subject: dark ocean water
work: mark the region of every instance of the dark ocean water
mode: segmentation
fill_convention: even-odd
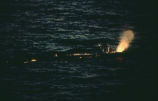
[[[18,101],[109,101],[122,100],[143,101],[145,100],[152,101],[156,93],[156,73],[155,69],[156,57],[156,48],[157,43],[156,38],[155,23],[155,9],[154,3],[150,2],[127,1],[121,0],[8,0],[0,1],[0,60],[1,90],[0,101],[9,101],[13,100]],[[98,45],[100,43],[105,50],[107,45],[117,46],[121,32],[127,29],[133,30],[135,34],[135,38],[130,47],[125,53],[119,54],[103,54]],[[69,56],[75,53],[101,54],[98,56]],[[31,59],[36,59],[36,62],[31,62]]]

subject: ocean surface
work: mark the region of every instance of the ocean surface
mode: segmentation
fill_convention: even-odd
[[[123,100],[130,101],[145,101],[143,100],[153,101],[156,93],[156,73],[155,69],[156,57],[156,53],[157,37],[155,29],[155,13],[154,3],[150,2],[146,2],[125,0],[1,0],[0,4],[0,76],[1,80],[0,85],[0,101],[60,101],[119,101]],[[128,50],[122,53],[108,54],[102,53],[106,49],[108,45],[115,47],[118,45],[120,33],[125,30],[133,30],[135,37]]]

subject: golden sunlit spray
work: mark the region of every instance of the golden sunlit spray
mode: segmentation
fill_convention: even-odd
[[[126,50],[127,50],[130,45],[130,44],[134,38],[134,32],[131,30],[127,30],[123,32],[120,37],[120,41],[116,49],[116,52],[122,52]]]

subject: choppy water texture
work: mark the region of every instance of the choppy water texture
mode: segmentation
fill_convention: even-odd
[[[156,42],[152,41],[155,39],[155,34],[153,30],[153,20],[152,16],[154,11],[150,8],[152,4],[147,7],[142,5],[140,6],[138,2],[133,1],[113,0],[14,0],[10,1],[9,0],[1,2],[0,27],[0,49],[1,61],[0,59],[1,67],[1,94],[3,101],[14,99],[17,101],[107,101],[127,99],[127,101],[131,99],[134,100],[150,98],[154,96],[154,73],[153,71],[154,67],[153,63],[155,60],[154,55]],[[103,50],[107,48],[106,46],[110,45],[115,48],[119,41],[119,37],[122,31],[128,29],[132,30],[135,34],[135,38],[128,50],[124,53],[120,54],[103,54]],[[72,56],[77,53],[82,53],[93,54],[93,56],[89,55],[83,56]]]

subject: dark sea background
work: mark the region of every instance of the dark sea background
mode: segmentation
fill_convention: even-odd
[[[0,76],[1,80],[0,85],[0,101],[117,101],[145,101],[143,100],[153,101],[156,94],[156,54],[157,38],[158,36],[156,30],[156,3],[151,1],[121,0],[1,0],[0,4]],[[102,46],[105,50],[107,43],[115,47],[118,43],[121,32],[127,29],[133,30],[135,34],[135,38],[127,51],[121,54],[103,54],[97,45],[102,43]],[[86,56],[82,58],[69,56],[67,54],[80,53],[102,54],[101,56],[96,57]],[[38,60],[35,62],[24,63],[24,61],[29,61],[33,58]],[[56,52],[61,56],[55,57]]]

